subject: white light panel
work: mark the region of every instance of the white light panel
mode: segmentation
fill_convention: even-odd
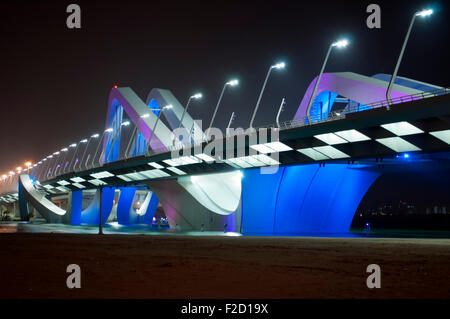
[[[333,159],[346,158],[350,156],[337,149],[333,147],[328,145],[328,146],[315,147],[314,150],[315,150]]]
[[[330,158],[321,153],[317,151],[312,148],[306,148],[304,149],[297,149],[297,151],[317,161],[318,160],[325,160]]]
[[[420,151],[421,149],[412,144],[405,140],[399,137],[390,137],[388,138],[376,139],[378,142],[397,152]]]
[[[369,140],[371,139],[367,136],[354,129],[350,129],[352,130],[346,130],[333,133],[349,142],[356,142]]]
[[[344,139],[332,133],[327,133],[323,134],[315,135],[314,137],[330,145],[333,145],[347,143],[347,140]]]
[[[404,121],[399,122],[386,124],[381,125],[383,128],[393,133],[398,136],[402,136],[416,134],[425,132],[420,129],[405,121]]]
[[[430,132],[431,135],[439,139],[448,144],[450,144],[450,129],[448,130],[444,130],[440,131]]]

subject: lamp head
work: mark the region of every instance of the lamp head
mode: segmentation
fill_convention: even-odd
[[[235,86],[239,84],[239,81],[237,79],[233,79],[235,80],[232,80],[226,83],[226,84],[231,86]]]
[[[191,96],[191,98],[198,99],[202,98],[202,94],[200,93],[196,93],[198,94],[193,94],[195,95]]]
[[[281,63],[278,63],[272,66],[272,68],[281,69],[285,67],[285,63],[283,62],[279,62]]]
[[[416,13],[415,15],[418,16],[425,17],[430,16],[433,12],[433,10],[431,9],[426,9],[428,10],[423,10]]]
[[[343,48],[347,46],[349,43],[347,39],[342,39],[344,40],[340,40],[332,44],[333,47]]]
[[[91,138],[95,138],[99,137],[99,135],[97,132],[95,135],[94,133],[91,137]]]

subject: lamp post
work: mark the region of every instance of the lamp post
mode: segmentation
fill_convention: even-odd
[[[198,99],[202,98],[202,94],[200,92],[189,97],[188,101],[187,102],[186,106],[183,111],[179,124],[177,130],[179,130],[182,124],[185,114],[186,113],[189,106],[191,100],[194,99]],[[173,145],[175,145],[176,136],[174,135],[173,141]]]
[[[90,138],[89,138],[86,146],[82,156],[79,162],[78,168],[81,168],[82,163],[88,149],[90,142],[92,138],[98,138],[99,136],[100,135],[96,133],[96,134],[91,135]],[[74,172],[75,170],[76,163],[74,166]]]
[[[107,163],[109,160],[110,154],[111,154],[114,147],[115,143],[116,140],[119,135],[120,134],[116,134],[114,138],[113,139],[110,149],[106,158]],[[130,122],[129,121],[125,121],[121,123],[120,126],[124,126],[126,127],[130,125]]]
[[[429,9],[425,10],[414,13],[414,14],[412,18],[405,38],[395,67],[394,72],[391,77],[386,93],[386,98],[388,102],[387,110],[388,109],[389,110],[392,103],[390,96],[391,90],[396,78],[397,74],[407,43],[414,23],[417,16],[424,17],[430,16],[433,12],[433,10]]]
[[[68,146],[70,147],[67,148],[71,149],[69,148],[76,148],[75,153],[74,151],[74,156],[72,157],[74,157],[78,148],[78,144],[74,143]],[[65,174],[65,172],[67,165],[64,164],[63,174],[64,172]],[[74,158],[72,158],[71,162],[68,162],[71,163],[73,159]],[[69,163],[69,168],[70,168],[70,164]]]
[[[311,124],[310,111],[317,89],[327,62],[332,49],[333,48],[335,47],[342,48],[346,47],[348,45],[348,41],[345,39],[335,42],[330,45],[328,50],[324,61],[318,77],[309,101],[307,109],[307,115],[309,124]]]
[[[285,63],[283,62],[272,65],[271,65],[268,71],[262,88],[253,113],[252,117],[250,121],[249,128],[252,128],[253,122],[257,112],[263,94],[269,77],[271,73],[272,69],[281,69],[285,67]]]
[[[235,79],[225,83],[222,90],[218,101],[214,112],[209,126],[207,131],[209,135],[209,130],[210,130],[212,126],[216,115],[220,104],[226,88],[227,86],[231,86],[232,87],[238,85],[239,81]],[[209,136],[206,138],[209,139]]]
[[[79,147],[81,143],[82,144],[88,143],[88,139],[82,139],[77,145],[73,156],[69,165],[69,173],[70,171],[71,166],[75,172],[75,167],[77,163],[76,159],[76,155]],[[75,162],[72,167],[72,164],[74,161],[75,159]]]
[[[94,167],[94,162],[98,152],[101,144],[104,138],[104,136],[106,133],[110,133],[113,132],[113,128],[108,128],[102,134],[102,136],[99,140],[99,142],[97,146],[96,151],[94,154],[91,164],[92,167]],[[86,168],[87,170],[87,165]]]
[[[173,106],[169,104],[170,105],[167,105],[161,109],[156,109],[161,111],[158,114],[157,118],[153,127],[151,131],[151,132],[147,145],[146,152],[146,156],[150,155],[149,154],[149,151],[151,146],[150,143],[154,134],[155,131],[158,123],[160,119],[162,112],[165,110],[173,108]]]
[[[281,113],[284,109],[284,105],[286,104],[285,99],[286,98],[283,98],[278,111],[276,118],[276,123],[278,128],[280,128],[279,119]]]

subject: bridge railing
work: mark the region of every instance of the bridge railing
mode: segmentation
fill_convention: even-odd
[[[370,109],[381,108],[387,108],[393,105],[437,96],[449,94],[450,92],[450,88],[443,88],[436,90],[427,92],[423,92],[411,95],[408,95],[392,98],[390,102],[386,100],[378,101],[363,105],[352,105],[339,111],[335,111],[309,116],[311,117],[304,117],[282,122],[279,125],[275,124],[271,124],[257,127],[257,129],[264,128],[278,128],[281,130],[304,126],[312,125],[325,122],[344,119],[346,114],[359,112]]]

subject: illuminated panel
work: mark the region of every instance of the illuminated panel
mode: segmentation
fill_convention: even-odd
[[[248,163],[253,167],[256,167],[265,166],[265,163],[264,163],[260,161],[254,156],[249,156],[241,158],[244,160]]]
[[[274,142],[271,142],[264,145],[272,149],[277,152],[281,152],[288,151],[292,150],[292,148],[278,141]]]
[[[397,135],[398,136],[412,135],[413,134],[423,133],[423,131],[416,127],[405,121],[401,121],[403,122],[398,122],[394,123],[386,124],[381,125],[383,128]]]
[[[215,160],[214,158],[206,154],[202,153],[203,154],[196,154],[195,156],[204,161],[208,163],[214,162]]]
[[[316,147],[313,149],[333,159],[336,159],[349,157],[350,156],[346,154],[335,148],[331,146],[323,146],[319,147]]]
[[[62,181],[59,181],[56,183],[62,186],[70,185],[70,183],[64,180],[60,180]]]
[[[117,177],[127,182],[133,181],[125,175],[118,175]]]
[[[261,154],[257,155],[254,156],[260,161],[267,165],[276,165],[280,164],[280,162],[274,159],[269,156]]]
[[[249,147],[259,152],[264,154],[278,152],[290,151],[292,148],[278,141],[274,142],[273,142],[262,144],[252,145]]]
[[[75,182],[76,183],[86,182],[84,181],[86,180],[80,177],[74,177],[70,179],[72,180],[71,181]]]
[[[274,151],[269,147],[263,144],[258,144],[256,145],[252,145],[249,147],[259,152],[264,154],[271,153]]]
[[[350,142],[356,142],[369,140],[371,139],[367,136],[354,129],[350,129],[352,130],[348,130],[336,132],[334,134]]]
[[[137,181],[147,179],[148,177],[142,174],[136,172],[134,173],[129,173],[124,175],[129,178],[133,181]]]
[[[439,139],[448,144],[450,144],[450,128],[449,130],[445,130],[441,131],[430,132],[431,135]]]
[[[72,185],[80,189],[86,188],[85,187],[85,186],[81,184],[77,183],[73,183]]]
[[[94,180],[89,180],[88,182],[96,186],[105,185],[107,184],[103,181],[98,179],[92,179]]]
[[[344,139],[332,133],[325,133],[327,134],[323,134],[315,135],[314,137],[330,145],[341,144],[346,143],[348,142]]]
[[[253,166],[249,164],[249,163],[240,158],[232,158],[227,160],[236,165],[240,168],[248,168]]]
[[[325,160],[330,158],[321,153],[311,148],[306,148],[304,149],[298,149],[297,151],[315,160]]]
[[[418,151],[422,150],[421,149],[403,139],[399,137],[388,137],[390,138],[387,138],[375,139],[380,143],[397,152]]]
[[[229,165],[235,168],[241,168],[241,167],[235,164],[229,159],[225,159],[224,162]]]
[[[101,171],[103,172],[94,173],[89,175],[96,179],[98,179],[110,177],[114,176],[115,175],[107,171]]]
[[[181,165],[180,163],[176,162],[177,161],[170,159],[166,159],[168,160],[163,160],[163,162],[171,166],[176,166]]]
[[[167,169],[179,175],[185,175],[187,174],[183,171],[175,167],[171,167],[167,168]]]
[[[159,164],[154,162],[151,162],[147,164],[155,168],[156,169],[160,169],[164,168],[163,166]]]
[[[157,175],[157,177],[167,177],[171,175],[161,170],[156,170],[155,172]]]
[[[66,192],[70,191],[69,189],[63,186],[59,186],[54,188],[62,192]]]
[[[55,188],[53,186],[48,184],[49,185],[43,185],[44,188],[48,190]]]

